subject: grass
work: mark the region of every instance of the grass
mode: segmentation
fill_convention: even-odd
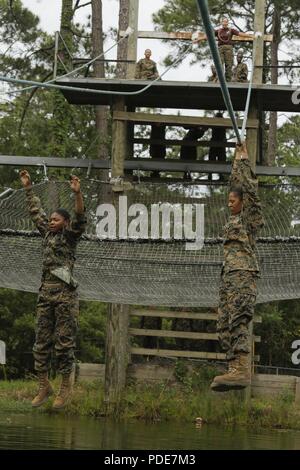
[[[177,385],[167,383],[149,384],[145,383],[139,384],[133,382],[127,386],[119,404],[116,415],[120,419],[139,419],[154,422],[161,421],[194,422],[197,416],[201,418],[202,423],[218,425],[238,425],[256,427],[295,429],[300,429],[300,407],[295,404],[292,395],[286,391],[275,397],[252,398],[249,402],[245,400],[243,392],[212,393],[209,388],[209,383],[214,371],[207,368],[189,375],[182,372],[179,368]],[[30,403],[37,389],[37,383],[33,380],[17,380],[15,381],[0,381],[0,410],[5,411],[28,413],[54,413],[51,408],[52,399],[40,408],[33,410]],[[75,384],[72,398],[64,410],[59,412],[67,415],[99,417],[105,415],[105,408],[103,384],[99,381],[83,381]],[[55,379],[53,386],[57,390],[60,383]]]

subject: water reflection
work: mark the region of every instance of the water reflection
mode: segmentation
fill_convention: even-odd
[[[24,415],[20,414],[16,415],[5,413],[0,413],[0,449],[110,449],[121,450],[156,449],[160,450],[209,449],[300,449],[300,431],[280,430],[263,430],[255,431],[243,428],[222,428],[208,425],[198,428],[193,424],[184,424],[164,423],[150,424],[142,422],[119,423],[104,419],[82,418],[70,418],[63,415],[43,415],[34,413]]]

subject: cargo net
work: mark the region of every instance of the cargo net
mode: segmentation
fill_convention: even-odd
[[[99,204],[111,203],[111,198],[117,199],[116,193],[112,196],[110,184],[87,180],[82,183],[88,222],[86,234],[82,238],[77,249],[77,257],[74,274],[80,285],[79,292],[81,299],[138,305],[178,306],[187,307],[215,307],[218,302],[218,288],[223,256],[222,229],[228,217],[226,186],[189,183],[164,184],[160,183],[145,183],[135,184],[133,189],[127,193],[127,209],[133,204],[143,204],[151,227],[151,211],[154,205],[160,205],[164,203],[183,208],[185,204],[204,204],[204,245],[202,249],[186,250],[186,238],[173,240],[174,218],[170,217],[170,238],[166,237],[161,226],[156,240],[145,237],[127,239],[116,230],[116,239],[100,239],[97,232],[99,225]],[[259,188],[266,224],[259,234],[257,249],[261,270],[261,277],[258,284],[258,303],[300,297],[300,199],[298,187],[279,185]],[[8,195],[4,193],[0,201],[0,255],[1,259],[0,286],[24,291],[37,292],[40,284],[41,270],[41,238],[28,216],[24,190],[15,190]],[[73,212],[74,198],[67,183],[49,181],[35,185],[34,190],[41,200],[45,212],[49,214],[58,207],[63,207]],[[128,215],[128,226],[135,217]]]

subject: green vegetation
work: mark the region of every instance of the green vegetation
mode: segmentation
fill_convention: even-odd
[[[32,348],[34,341],[34,327],[36,303],[37,296],[34,294],[8,290],[10,289],[0,289],[0,322],[1,340],[5,341],[6,345],[7,363],[6,370],[8,378],[23,378],[29,373],[33,372],[33,363]],[[82,301],[80,305],[79,330],[76,353],[77,360],[81,362],[94,362],[99,363],[104,362],[104,352],[107,305],[99,302],[86,302]],[[0,380],[3,376],[0,369]]]
[[[235,425],[256,427],[300,429],[300,407],[295,405],[291,394],[284,392],[276,398],[267,398],[253,399],[249,402],[245,401],[243,392],[230,392],[226,394],[212,393],[209,389],[209,379],[215,372],[213,368],[202,368],[202,372],[196,371],[192,374],[191,379],[187,384],[180,383],[172,384],[165,383],[151,384],[144,383],[140,384],[131,383],[126,389],[119,407],[118,419],[140,419],[153,422],[160,421],[195,422],[196,418],[201,418],[201,425],[218,425],[231,426]],[[0,410],[5,411],[28,413],[54,413],[51,408],[51,400],[39,409],[32,410],[30,402],[37,388],[35,381],[31,380],[20,381],[0,382]],[[75,384],[73,398],[62,413],[67,415],[99,417],[105,415],[105,410],[103,386],[100,381],[87,382],[83,381]],[[58,380],[54,380],[54,388],[58,388]]]

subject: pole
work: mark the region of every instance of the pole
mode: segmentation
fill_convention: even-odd
[[[263,72],[264,41],[263,36],[255,36],[253,43],[253,49],[254,63],[251,65],[254,67],[253,78],[253,84],[262,84]],[[247,144],[250,162],[254,170],[258,159],[258,148],[259,150],[258,139],[259,133],[257,129],[248,129],[247,134]],[[264,33],[265,25],[265,0],[255,0],[255,7],[254,30],[255,33],[259,32]],[[251,104],[249,112],[249,118],[259,119],[259,114],[256,104]]]
[[[128,41],[127,56],[127,60],[132,60],[132,63],[128,63],[127,68],[126,78],[130,79],[134,79],[135,71],[135,66],[137,59],[137,50],[138,28],[138,24],[139,4],[139,0],[130,0],[129,7],[129,26],[134,32],[129,36]]]

